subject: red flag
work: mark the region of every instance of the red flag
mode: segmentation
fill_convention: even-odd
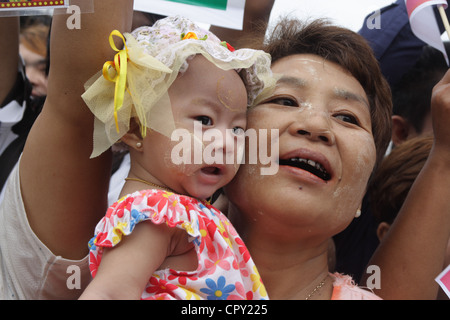
[[[417,37],[429,45],[441,51],[449,65],[449,60],[442,40],[439,28],[432,6],[435,5],[442,5],[447,9],[447,1],[443,0],[405,0],[412,30]]]

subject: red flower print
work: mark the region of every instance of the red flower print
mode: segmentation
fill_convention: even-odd
[[[112,206],[108,208],[105,216],[106,218],[110,218],[114,211],[114,207]]]
[[[183,272],[178,272],[172,269],[170,269],[170,273],[172,273],[168,276],[168,280],[172,281],[173,280],[178,279],[178,283],[181,285],[186,286],[187,282],[188,279],[192,281],[194,281],[198,280],[198,277],[193,276],[189,276],[190,274],[191,273]]]
[[[172,284],[165,280],[159,279],[155,277],[151,277],[149,286],[145,289],[147,293],[156,295],[161,294],[168,294],[174,297],[173,291],[174,291],[178,288],[176,285]]]
[[[245,289],[242,283],[241,282],[237,282],[235,283],[235,287],[237,294],[238,295],[231,295],[227,298],[230,300],[253,300],[254,296],[253,297],[253,293],[251,290],[246,292],[245,293]]]
[[[243,277],[249,277],[250,275],[249,270],[247,268],[247,263],[243,260],[241,260],[239,264],[240,273],[241,273]]]
[[[101,254],[99,252],[98,260],[95,254],[91,251],[89,255],[89,266],[92,277],[95,277],[98,269],[98,266],[100,262],[101,258]]]
[[[227,217],[223,214],[221,213],[217,213],[217,215],[221,221],[228,233],[230,235],[233,237],[239,237],[238,233],[237,232],[231,224]]]
[[[245,290],[243,284],[240,282],[236,282],[235,285],[235,290],[237,293],[237,295],[231,295],[227,298],[230,300],[245,300],[246,298]]]
[[[137,206],[141,204],[144,199],[144,195],[141,193],[135,196],[133,201],[133,205]]]
[[[198,220],[199,226],[199,231],[201,235],[201,236],[199,247],[200,254],[204,251],[205,247],[211,252],[215,251],[214,245],[213,244],[214,234],[217,228],[213,222],[209,221],[208,222],[210,223],[206,224],[204,219],[199,218],[201,219]]]
[[[229,261],[227,261],[228,256],[229,257],[233,255],[228,247],[224,252],[224,249],[220,246],[218,246],[217,250],[216,250],[212,252],[208,252],[208,259],[204,259],[204,264],[205,270],[200,273],[199,277],[206,275],[215,273],[216,269],[217,265],[218,266],[222,269],[227,271],[231,269],[231,265]]]
[[[165,212],[168,204],[168,197],[164,197],[163,195],[157,193],[151,194],[153,193],[150,193],[147,199],[147,202],[148,206],[152,207],[157,212]]]
[[[246,263],[247,263],[250,258],[251,257],[249,252],[241,238],[237,237],[236,238],[235,240],[239,247],[239,251],[243,258]]]
[[[107,216],[112,225],[113,223],[114,225],[114,219],[116,216],[120,218],[122,218],[123,217],[126,204],[125,201],[123,201],[118,203],[117,204],[116,206],[112,208],[111,212],[110,213],[108,209]]]
[[[208,220],[206,224],[207,229],[209,237],[213,242],[215,235],[215,234],[218,229],[216,224],[212,220]],[[215,250],[212,248],[207,248],[210,249],[211,251]]]
[[[147,201],[148,206],[152,209],[147,210],[154,213],[149,215],[153,222],[157,224],[162,223],[164,218],[166,218],[166,221],[169,227],[174,227],[182,223],[179,218],[181,216],[185,213],[184,206],[179,203],[178,195],[164,191],[150,191]]]
[[[109,248],[113,246],[110,240],[107,240],[108,234],[107,232],[102,232],[97,235],[95,245],[101,247],[107,247]]]
[[[131,211],[131,208],[134,202],[135,198],[131,197],[130,198],[129,197],[125,203],[125,210],[129,211],[127,212]],[[119,216],[119,213],[118,215],[120,219],[123,216]]]

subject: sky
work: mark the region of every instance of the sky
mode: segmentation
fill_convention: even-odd
[[[346,27],[354,31],[357,31],[361,28],[364,18],[373,11],[381,8],[394,2],[393,0],[275,0],[275,2],[270,19],[270,23],[276,21],[278,16],[287,14],[291,14],[297,16],[302,19],[309,18],[327,18],[336,24]]]

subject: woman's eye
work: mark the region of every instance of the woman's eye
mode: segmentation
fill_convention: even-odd
[[[359,122],[355,116],[348,114],[340,114],[335,116],[336,118],[341,120],[341,121],[353,124],[359,126]]]
[[[245,134],[245,129],[244,129],[241,127],[236,127],[232,129],[234,134],[237,135],[241,135]]]
[[[298,106],[298,104],[294,99],[286,97],[277,97],[279,98],[275,98],[269,101],[269,103],[281,105],[283,106],[296,107]]]
[[[213,123],[212,119],[210,117],[206,116],[199,116],[195,118],[195,120],[201,122],[201,124],[207,126],[211,126]]]

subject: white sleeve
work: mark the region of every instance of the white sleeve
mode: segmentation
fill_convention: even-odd
[[[16,299],[21,300],[50,300],[54,299],[65,300],[78,298],[91,279],[88,262],[88,256],[81,260],[77,261],[68,260],[53,254],[37,237],[32,230],[29,224],[22,199],[20,187],[19,167],[17,164],[7,183],[4,199],[0,206],[0,300]]]

